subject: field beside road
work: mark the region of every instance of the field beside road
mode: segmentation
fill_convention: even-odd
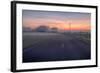
[[[76,34],[71,34],[55,33],[48,33],[44,32],[46,33],[36,32],[24,32],[23,35],[23,62],[35,62],[50,61],[55,61],[70,60],[81,60],[90,59],[91,57],[91,46],[90,48],[91,44],[89,43],[90,42],[86,43],[82,40],[79,40],[79,38],[75,37],[80,35]],[[83,35],[82,39],[84,37]]]

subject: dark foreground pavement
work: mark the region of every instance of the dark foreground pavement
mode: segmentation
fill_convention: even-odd
[[[75,60],[90,59],[91,57],[90,53],[91,54],[90,50],[91,52],[90,44],[85,43],[77,38],[73,37],[75,36],[73,35],[68,34],[70,35],[58,34],[56,35],[42,36],[41,38],[41,35],[39,39],[38,37],[37,40],[41,40],[39,41],[35,43],[34,43],[35,41],[30,41],[33,42],[31,46],[25,47],[23,49],[23,62],[35,62],[50,61],[55,61],[70,60]],[[27,37],[31,39],[34,38],[34,34],[33,37],[32,34],[30,38],[30,36]],[[25,41],[27,39],[24,39],[24,43]],[[35,39],[36,40],[36,36]]]

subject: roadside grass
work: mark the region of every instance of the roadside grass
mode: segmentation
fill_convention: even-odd
[[[90,44],[91,40],[91,36],[90,32],[80,32],[79,39],[86,43]]]

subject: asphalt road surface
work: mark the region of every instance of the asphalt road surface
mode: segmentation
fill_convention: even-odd
[[[26,44],[29,44],[26,46],[24,46],[23,50],[23,62],[39,62],[52,61],[56,61],[71,60],[81,60],[90,59],[91,57],[90,53],[91,54],[90,50],[91,52],[90,44],[88,44],[80,40],[73,35],[71,34],[72,35],[68,34],[68,35],[53,33],[55,34],[45,34],[41,33],[43,34],[36,34],[30,35],[28,34],[23,36],[24,38],[24,45]]]

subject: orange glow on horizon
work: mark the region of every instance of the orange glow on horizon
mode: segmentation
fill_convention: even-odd
[[[90,31],[91,27],[89,24],[83,24],[85,25],[81,24],[69,24],[71,25],[67,25],[64,29],[65,30],[72,30],[72,31],[76,30],[89,31]]]
[[[26,19],[28,20],[23,20],[23,23],[24,27],[28,27],[34,29],[40,26],[49,26],[47,27],[51,28],[55,27],[59,29],[57,30],[66,30],[70,31],[68,30],[75,31],[73,30],[78,31],[76,30],[83,31],[90,31],[91,30],[91,26],[89,22],[90,21],[84,20],[85,21],[79,20],[71,20],[71,24],[67,23],[68,19],[67,21],[56,20],[48,19],[34,19],[36,20]]]

